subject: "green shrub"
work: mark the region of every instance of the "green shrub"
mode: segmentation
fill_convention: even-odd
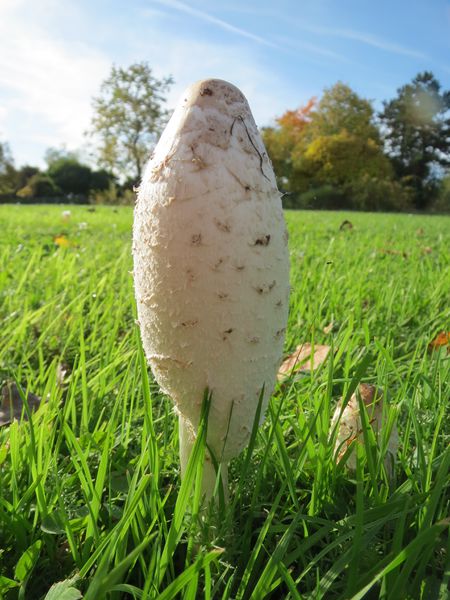
[[[322,186],[311,189],[303,193],[298,196],[298,203],[296,208],[315,209],[339,209],[348,208],[349,203],[343,191],[338,187],[327,184]]]
[[[41,173],[37,173],[28,180],[26,185],[17,191],[16,195],[20,198],[24,199],[45,198],[54,198],[61,195],[61,191],[52,179],[52,178],[47,175]]]
[[[353,210],[372,211],[406,211],[412,209],[412,194],[410,188],[406,187],[396,180],[373,177],[364,174],[360,179],[355,181],[349,186],[348,193],[350,200],[350,206]]]
[[[437,196],[431,208],[433,212],[450,212],[450,173],[441,180],[439,188],[437,194]]]
[[[91,191],[89,198],[90,204],[124,205],[134,205],[136,194],[132,189],[124,189],[114,183],[111,183],[107,189]]]
[[[64,194],[87,195],[91,186],[91,169],[84,165],[80,164],[77,160],[62,158],[49,165],[48,174],[51,178]]]

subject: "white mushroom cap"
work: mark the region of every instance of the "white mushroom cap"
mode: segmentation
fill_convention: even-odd
[[[364,444],[363,429],[357,395],[355,392],[342,412],[342,398],[337,405],[331,423],[331,431],[333,431],[339,422],[335,446],[335,454],[337,463],[342,460],[350,444]],[[386,424],[386,414],[383,414],[383,392],[372,385],[366,384],[360,384],[358,388],[361,399],[366,407],[368,418],[377,440],[381,441],[382,432]],[[386,471],[390,477],[393,473],[393,467],[398,450],[399,442],[397,427],[394,422],[390,435],[385,460]],[[356,470],[357,461],[355,447],[346,459],[346,466],[351,470]]]
[[[272,168],[246,99],[235,86],[216,78],[195,83],[183,95],[147,166],[139,192],[135,213],[133,252],[136,298],[143,345],[154,375],[163,390],[170,395],[183,419],[196,432],[205,388],[212,392],[208,429],[208,443],[219,460],[227,461],[243,449],[248,442],[261,390],[264,385],[264,410],[273,387],[282,352],[288,311],[289,265],[286,230],[280,198]]]

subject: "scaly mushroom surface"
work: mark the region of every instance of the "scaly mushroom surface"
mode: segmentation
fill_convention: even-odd
[[[226,481],[226,463],[244,448],[248,442],[262,388],[264,412],[271,394],[282,354],[289,305],[289,272],[288,237],[279,193],[272,167],[245,97],[235,86],[222,80],[211,79],[194,83],[183,94],[145,170],[138,194],[133,233],[134,279],[139,323],[145,353],[154,375],[162,390],[171,397],[180,418],[180,455],[183,474],[198,427],[204,391],[208,389],[212,396],[208,422],[207,443],[222,466],[223,477]],[[209,498],[215,481],[215,472],[207,455],[203,480],[204,491]]]

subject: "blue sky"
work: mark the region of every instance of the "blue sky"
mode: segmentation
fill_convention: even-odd
[[[419,71],[431,70],[446,89],[450,89],[450,2],[442,0],[251,0],[32,0],[0,0],[0,140],[9,142],[16,164],[43,164],[44,151],[49,147],[81,148],[86,144],[84,133],[90,124],[91,100],[108,74],[112,63],[124,66],[136,61],[147,61],[159,77],[171,74],[176,79],[167,100],[172,108],[185,87],[197,79],[212,77],[227,79],[242,89],[248,98],[258,125],[268,125],[288,108],[295,108],[341,79],[379,108],[382,100],[392,98],[397,88],[411,80]]]

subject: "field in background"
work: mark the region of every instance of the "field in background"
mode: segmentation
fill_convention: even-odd
[[[333,358],[314,371],[276,389],[265,421],[251,449],[233,461],[230,472],[230,507],[223,513],[217,508],[205,522],[192,515],[191,492],[195,477],[187,478],[180,491],[176,421],[169,402],[147,378],[134,313],[131,249],[132,210],[125,208],[0,206],[0,380],[12,380],[46,400],[30,421],[0,427],[0,597],[32,600],[45,597],[77,599],[77,587],[86,599],[117,598],[355,599],[447,598],[449,581],[450,438],[449,405],[450,359],[446,346],[430,352],[429,345],[440,331],[450,331],[450,217],[304,212],[287,214],[290,233],[292,294],[286,353],[304,341],[333,346]],[[352,391],[360,380],[383,387],[400,426],[400,448],[394,481],[389,484],[377,448],[370,447],[355,476],[333,464],[329,419],[338,398]],[[66,582],[49,592],[52,583]]]

